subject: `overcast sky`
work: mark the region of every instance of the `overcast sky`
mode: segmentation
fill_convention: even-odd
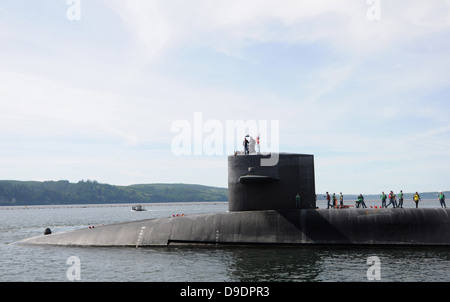
[[[392,190],[404,192],[450,190],[450,0],[346,0],[342,1],[232,0],[155,0],[34,0],[12,1],[0,0],[0,179],[31,180],[68,180],[72,182],[89,179],[117,185],[144,183],[191,183],[227,187],[227,155],[175,155],[170,144],[178,133],[171,131],[175,121],[185,120],[194,128],[194,113],[201,113],[203,121],[216,120],[224,125],[229,120],[279,121],[279,152],[315,154],[316,192],[373,193]]]

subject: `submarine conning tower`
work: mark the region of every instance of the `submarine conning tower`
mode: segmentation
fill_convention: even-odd
[[[181,217],[162,217],[75,230],[62,233],[56,233],[25,239],[20,243],[29,244],[71,246],[161,246],[194,244],[282,244],[409,245],[443,245],[450,246],[450,209],[434,208],[388,208],[340,210],[316,209],[314,167],[314,159],[312,155],[272,153],[267,155],[255,154],[230,156],[228,159],[229,211],[222,213],[209,213],[189,215]],[[300,194],[300,204],[296,203],[296,194]]]
[[[316,203],[314,165],[314,155],[283,153],[270,153],[268,154],[247,154],[243,155],[239,154],[228,157],[228,199],[229,211],[279,210],[282,209],[316,209]],[[298,193],[300,197],[300,204],[297,204],[295,198]]]

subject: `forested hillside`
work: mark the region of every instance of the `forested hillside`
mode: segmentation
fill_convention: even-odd
[[[4,180],[0,182],[0,205],[43,205],[66,204],[88,204],[111,203],[138,203],[161,202],[180,202],[203,201],[226,201],[228,198],[227,188],[221,188],[198,185],[182,184],[147,184],[124,186],[117,186],[106,184],[102,184],[95,181],[81,181],[77,183],[71,183],[65,180],[40,182],[32,181],[14,181]]]

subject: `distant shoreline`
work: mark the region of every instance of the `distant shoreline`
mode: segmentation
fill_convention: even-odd
[[[209,186],[190,184],[163,184],[159,183],[151,184],[141,184],[126,186],[118,186],[99,183],[96,181],[80,181],[77,183],[71,183],[65,180],[40,182],[32,181],[24,181],[0,180],[0,206],[62,205],[82,204],[87,205],[99,204],[150,203],[175,202],[189,202],[228,201],[228,189]]]
[[[8,207],[57,206],[98,207],[102,205],[109,205],[125,206],[133,204],[173,203],[210,202],[228,202],[228,188],[224,188],[193,184],[168,184],[161,183],[120,186],[99,183],[95,181],[81,181],[74,183],[65,180],[40,182],[32,181],[0,180],[0,207]],[[437,200],[438,192],[419,192],[422,200]],[[380,200],[381,192],[377,194],[363,194],[366,201],[373,200]],[[347,194],[343,193],[345,202],[352,202],[357,199],[358,194]],[[404,202],[412,200],[414,192],[404,193]],[[316,194],[317,202],[325,200],[325,192]],[[338,200],[340,191],[335,192],[329,191],[330,196],[335,193]],[[444,191],[445,196],[450,197],[450,191]],[[390,190],[385,190],[387,196]],[[398,192],[393,192],[397,195],[398,200]]]
[[[48,209],[56,209],[79,208],[92,208],[115,207],[129,207],[131,210],[131,207],[136,204],[132,203],[104,203],[100,204],[66,204],[44,205],[22,205],[10,206],[8,205],[4,206],[0,206],[0,210],[25,210]],[[152,206],[185,205],[206,205],[223,204],[227,204],[229,201],[199,201],[195,202],[163,202],[139,203],[144,206]]]

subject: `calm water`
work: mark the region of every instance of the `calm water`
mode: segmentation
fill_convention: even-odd
[[[192,281],[196,282],[209,281],[227,282],[242,281],[368,281],[367,272],[371,265],[366,263],[369,257],[376,256],[380,261],[380,273],[381,281],[450,281],[450,247],[422,248],[314,247],[234,247],[226,246],[147,248],[87,248],[26,246],[14,244],[21,239],[41,235],[46,227],[50,227],[53,232],[57,232],[97,225],[159,217],[168,217],[174,214],[183,214],[222,212],[227,210],[227,203],[188,203],[184,204],[147,204],[147,212],[131,212],[131,205],[118,206],[106,205],[95,207],[34,207],[0,208],[0,281],[68,281],[67,272],[71,265],[66,263],[69,257],[74,256],[80,258],[80,281],[172,281],[179,282]],[[438,206],[436,201],[428,203],[422,202],[423,206]],[[379,203],[366,202],[368,206]],[[321,200],[317,205],[324,207]],[[407,206],[413,206],[410,201]]]

